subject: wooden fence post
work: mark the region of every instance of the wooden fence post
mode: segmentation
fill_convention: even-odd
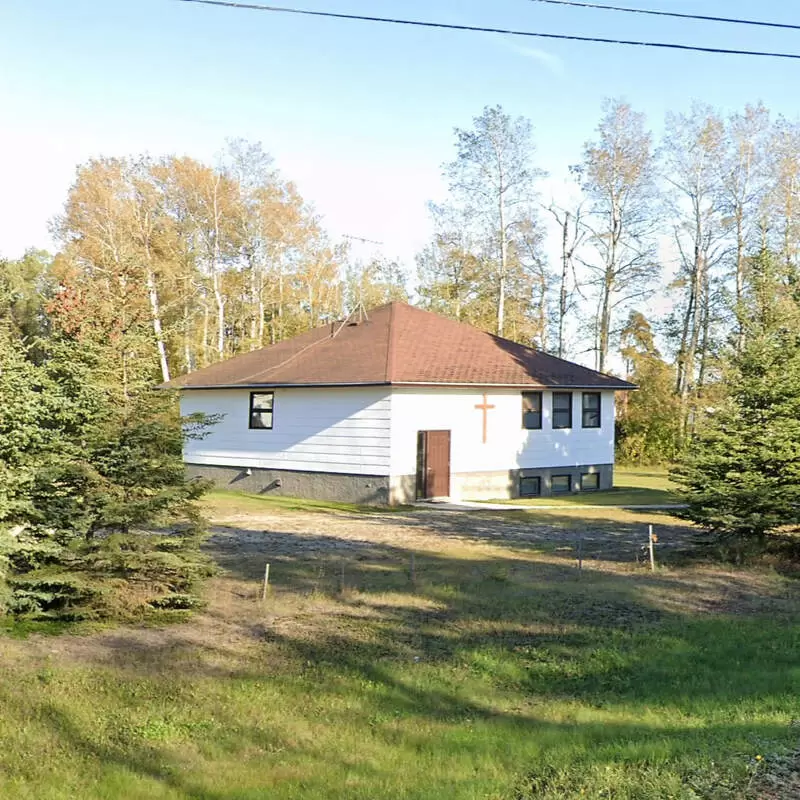
[[[649,552],[651,571],[655,572],[656,568],[654,550],[654,544],[658,537],[653,534],[653,526],[649,524],[649,531],[648,542]]]
[[[265,568],[264,579],[262,593],[262,601],[265,601],[268,593],[269,585],[269,581],[270,565],[267,561]]]

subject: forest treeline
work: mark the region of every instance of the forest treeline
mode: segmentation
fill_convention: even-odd
[[[721,387],[721,360],[728,345],[741,346],[744,333],[740,321],[753,257],[768,250],[795,276],[800,244],[800,127],[755,104],[727,117],[702,104],[667,116],[662,139],[656,141],[644,116],[622,101],[609,100],[569,173],[563,198],[553,199],[543,192],[544,166],[537,161],[533,123],[490,106],[466,129],[456,129],[454,155],[443,168],[449,191],[444,201],[430,206],[434,235],[411,266],[380,259],[360,263],[325,231],[323,222],[260,145],[233,140],[213,165],[185,157],[100,158],[81,165],[52,231],[59,248],[54,257],[35,252],[2,266],[6,312],[22,337],[35,337],[52,313],[63,331],[104,341],[113,351],[116,378],[123,391],[132,374],[148,373],[154,383],[280,340],[364,307],[399,298],[570,359],[592,352],[597,369],[621,371],[644,389],[629,398],[620,415],[621,457],[640,462],[671,461]]]
[[[621,101],[608,101],[598,126],[571,171],[564,202],[545,197],[531,121],[487,107],[468,129],[455,131],[455,156],[444,167],[449,196],[431,208],[433,234],[412,268],[386,260],[358,261],[326,232],[321,220],[259,145],[233,141],[213,165],[185,157],[96,159],[81,166],[52,229],[58,252],[29,251],[22,259],[0,262],[0,612],[41,619],[134,618],[195,608],[210,567],[198,548],[203,527],[196,502],[207,487],[186,477],[182,456],[186,436],[202,436],[211,420],[181,420],[174,395],[154,388],[167,379],[391,300],[401,299],[569,359],[593,352],[598,370],[616,369],[642,388],[622,399],[617,423],[619,458],[638,463],[676,463],[687,517],[722,539],[735,538],[737,558],[800,523],[800,125],[774,118],[760,105],[724,117],[704,105],[667,117],[663,139],[655,141],[643,116]]]

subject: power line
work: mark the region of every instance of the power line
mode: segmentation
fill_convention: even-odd
[[[554,5],[647,15],[691,20],[734,24],[792,30],[800,30],[800,25],[794,24],[755,20],[683,13],[667,11],[615,6],[588,2],[580,2],[576,0],[529,0],[529,2],[536,2]]]
[[[488,33],[523,37],[620,45],[690,51],[715,54],[750,56],[800,60],[800,53],[742,50],[658,42],[581,36],[575,35],[546,33],[508,29],[454,24],[362,15],[236,2],[232,0],[178,0],[178,1],[212,6],[305,16],[419,27],[434,29]]]

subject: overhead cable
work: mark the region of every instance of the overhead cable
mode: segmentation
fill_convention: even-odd
[[[538,32],[481,26],[475,26],[407,19],[354,14],[237,2],[233,0],[177,0],[181,2],[235,9],[352,21],[357,21],[453,31],[489,33],[520,37],[582,42],[699,52],[701,53],[800,60],[800,53],[795,53],[721,48],[717,47],[661,42]]]

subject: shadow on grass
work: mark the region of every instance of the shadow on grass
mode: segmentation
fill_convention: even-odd
[[[396,512],[390,516],[359,517],[358,524],[361,528],[373,526],[391,538],[393,525],[411,532],[421,532],[432,544],[447,545],[461,542],[497,545],[509,550],[544,552],[558,555],[571,560],[576,558],[579,546],[584,559],[615,562],[642,563],[647,559],[648,524],[640,521],[579,517],[549,512],[542,514],[526,511],[455,511],[437,510],[417,510],[411,513]],[[268,553],[315,557],[331,552],[344,554],[373,546],[372,539],[361,540],[326,534],[326,518],[320,517],[319,524],[308,521],[301,535],[291,531],[263,530],[221,526],[215,528],[209,548],[225,567],[239,553],[255,550],[260,554]],[[645,519],[654,520],[658,536],[657,553],[661,561],[702,557],[696,545],[701,537],[696,529],[680,523],[665,513],[651,513]],[[257,578],[255,572],[244,577]]]
[[[441,785],[424,794],[429,777],[409,762],[413,786],[395,793],[397,761],[354,758],[349,738],[333,750],[339,732],[355,731],[374,746],[434,754],[437,761],[464,760],[464,775],[478,781],[477,765],[492,752],[496,770],[511,775],[505,791],[490,796],[524,799],[589,796],[601,797],[598,787],[618,788],[603,770],[629,771],[631,798],[681,797],[674,788],[713,762],[721,763],[732,790],[697,796],[736,797],[747,771],[735,771],[766,742],[779,746],[796,738],[786,723],[800,714],[800,629],[797,598],[777,579],[771,584],[753,583],[747,574],[706,577],[699,597],[688,603],[685,583],[666,574],[605,572],[587,568],[580,576],[570,558],[537,558],[537,552],[559,546],[559,533],[550,522],[540,529],[489,516],[409,515],[401,524],[422,527],[445,544],[480,541],[504,545],[492,558],[476,548],[418,551],[396,544],[286,531],[218,531],[207,546],[233,579],[251,584],[253,606],[266,560],[271,562],[272,593],[252,629],[255,647],[222,674],[192,641],[167,637],[135,652],[118,645],[128,662],[124,681],[134,681],[142,663],[186,683],[229,681],[254,704],[281,694],[288,699],[276,717],[245,719],[218,696],[208,702],[213,724],[208,739],[237,735],[232,753],[278,753],[276,762],[261,754],[262,769],[300,757],[300,744],[280,726],[286,715],[297,714],[305,727],[318,714],[325,723],[302,747],[302,758],[335,771],[345,765],[370,789],[360,792],[334,784],[345,777],[303,778],[305,797],[436,797]],[[43,700],[36,718],[83,758],[154,780],[193,800],[228,800],[269,795],[235,789],[209,788],[201,772],[194,776],[175,751],[136,739],[100,736],[57,705]],[[596,534],[605,551],[626,552],[641,537],[641,525],[615,525]],[[185,714],[190,695],[167,691],[155,705],[164,716]],[[224,641],[203,645],[214,658],[225,658]],[[633,790],[646,778],[655,782],[652,789]],[[124,682],[107,690],[124,695]]]
[[[372,670],[382,660],[448,662],[480,649],[513,663],[511,688],[546,696],[617,699],[688,704],[707,696],[728,702],[760,697],[782,686],[785,691],[800,689],[800,675],[794,677],[793,664],[800,660],[800,627],[796,623],[798,595],[779,582],[767,586],[746,573],[703,576],[696,599],[685,596],[693,588],[674,576],[635,570],[627,573],[577,570],[571,556],[563,562],[528,557],[548,540],[545,533],[497,534],[497,521],[474,521],[468,537],[507,544],[509,557],[484,558],[449,556],[360,540],[344,540],[323,536],[304,536],[300,545],[295,533],[252,531],[251,550],[237,545],[237,537],[212,540],[220,565],[241,580],[260,581],[264,560],[271,560],[274,598],[319,595],[336,598],[335,625],[320,625],[312,637],[297,637],[265,629],[265,639],[289,646],[303,662],[334,664],[353,671]],[[641,527],[620,525],[612,534],[612,549],[630,549],[640,539]],[[439,520],[436,535],[465,537],[464,528]],[[608,531],[596,538],[608,552]],[[501,680],[502,668],[491,679]]]

